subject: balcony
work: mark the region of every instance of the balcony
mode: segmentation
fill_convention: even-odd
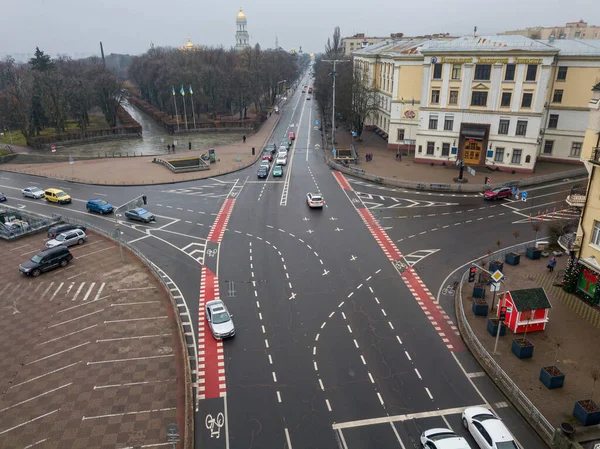
[[[590,156],[589,162],[596,165],[600,165],[600,147],[597,147],[592,149],[591,158]]]
[[[587,186],[583,185],[574,185],[571,189],[570,194],[566,197],[566,202],[569,206],[579,208],[583,208],[585,204],[587,191]]]
[[[581,245],[581,237],[578,237],[576,232],[571,232],[561,235],[558,239],[558,243],[561,248],[568,252],[575,251],[579,249]]]

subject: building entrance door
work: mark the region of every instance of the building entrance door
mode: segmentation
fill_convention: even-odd
[[[478,165],[480,162],[483,145],[482,141],[474,140],[470,139],[466,139],[464,146],[464,163],[468,165],[469,164]]]

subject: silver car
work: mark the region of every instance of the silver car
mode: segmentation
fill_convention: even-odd
[[[37,187],[35,187],[31,186],[33,187],[28,187],[22,190],[23,197],[27,197],[35,199],[40,199],[44,197],[44,191]]]
[[[206,310],[206,318],[209,324],[214,338],[218,340],[229,337],[233,337],[235,334],[235,328],[232,320],[232,316],[227,309],[223,301],[217,299],[207,302],[205,306]]]
[[[67,246],[80,245],[84,243],[87,239],[85,232],[79,229],[73,229],[75,230],[66,231],[58,235],[53,239],[48,240],[46,243],[46,248],[53,248],[60,245]]]

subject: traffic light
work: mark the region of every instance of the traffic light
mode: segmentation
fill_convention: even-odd
[[[469,272],[468,282],[473,282],[475,281],[475,277],[477,269],[475,266],[471,266]]]
[[[500,308],[499,321],[504,321],[506,317],[507,307],[505,306],[501,306]]]
[[[147,196],[145,195],[142,196],[143,204],[146,205],[147,205]]]

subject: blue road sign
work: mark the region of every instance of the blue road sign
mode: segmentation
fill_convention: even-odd
[[[336,152],[336,149],[332,149],[332,152],[335,156]]]
[[[528,195],[527,191],[524,191],[521,193],[522,201],[526,201],[526,200],[528,196]]]
[[[315,120],[315,125],[319,125],[319,120]]]

